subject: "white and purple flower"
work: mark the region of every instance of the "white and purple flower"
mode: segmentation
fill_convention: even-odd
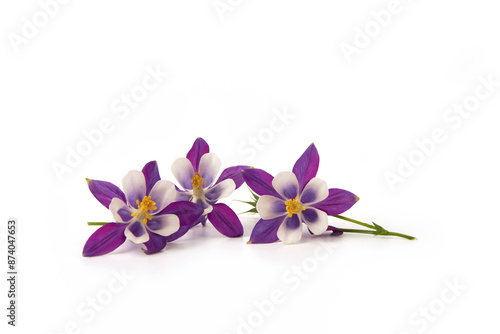
[[[345,190],[332,188],[328,189],[326,182],[316,177],[319,164],[319,155],[313,143],[297,161],[293,168],[293,172],[281,172],[274,177],[260,169],[246,169],[243,173],[244,180],[251,189],[260,196],[256,205],[257,212],[261,217],[252,231],[249,243],[268,243],[280,240],[286,243],[296,243],[302,238],[302,223],[304,223],[312,234],[320,234],[329,229],[335,232],[339,230],[328,226],[328,215],[337,215],[349,209],[359,200],[357,196]]]
[[[193,225],[204,211],[200,207],[189,202],[183,201],[176,202],[176,191],[173,182],[160,179],[156,161],[152,161],[145,165],[142,171],[131,171],[125,175],[122,182],[124,191],[120,190],[117,186],[109,182],[87,179],[89,189],[98,201],[110,210],[116,222],[105,224],[91,235],[84,247],[83,256],[87,257],[101,255],[111,252],[124,243],[127,238],[137,244],[144,244],[146,248],[145,253],[152,254],[162,250],[166,244],[184,235]]]
[[[183,189],[177,188],[177,200],[190,201],[200,206],[203,210],[203,214],[197,223],[205,224],[207,218],[218,231],[222,234],[229,237],[237,237],[243,235],[243,227],[239,219],[232,209],[224,203],[217,203],[218,200],[230,196],[232,192],[243,184],[242,170],[250,167],[246,166],[235,166],[227,168],[221,173],[220,177],[216,180],[217,175],[221,166],[221,162],[217,155],[209,152],[209,146],[206,141],[201,138],[197,138],[185,158],[179,158],[175,160],[172,166],[172,172],[180,185]]]

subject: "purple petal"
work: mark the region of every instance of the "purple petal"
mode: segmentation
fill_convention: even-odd
[[[195,225],[201,223],[202,226],[206,226],[207,219],[207,215],[202,215],[197,221],[195,224]]]
[[[174,233],[169,236],[165,237],[166,241],[170,243],[180,238],[186,234],[190,229],[191,227],[187,225],[181,225],[178,231]]]
[[[204,226],[206,225],[207,217],[206,215],[201,215],[199,219],[197,219],[193,226],[195,226],[201,223],[203,227]]]
[[[243,227],[238,217],[231,208],[229,208],[226,204],[221,203],[213,205],[213,210],[208,215],[208,219],[217,230],[222,234],[228,237],[238,237],[243,235]]]
[[[94,180],[86,179],[88,184],[89,189],[96,199],[108,209],[112,199],[116,197],[120,199],[124,202],[126,202],[126,197],[122,190],[115,185],[109,182],[103,181]]]
[[[329,191],[329,196],[324,200],[318,203],[312,204],[311,206],[325,212],[331,216],[340,214],[346,211],[354,205],[359,199],[357,196],[348,191],[340,189],[332,188]]]
[[[83,249],[83,257],[90,257],[102,255],[112,252],[114,250],[124,243],[126,239],[124,231],[128,224],[110,223],[104,225],[97,230],[90,236],[85,245]]]
[[[286,214],[285,216],[281,216],[276,218],[267,220],[261,219],[259,220],[253,229],[248,243],[253,244],[270,243],[278,241],[279,239],[277,235],[277,231],[285,218]]]
[[[333,226],[328,226],[327,231],[332,231],[331,236],[341,236],[344,232],[341,230]],[[312,235],[312,232],[311,233]]]
[[[327,231],[331,231],[332,233],[329,235],[334,236],[341,236],[344,232],[341,230],[333,226],[328,226],[327,229]],[[308,230],[311,235],[315,235],[314,234],[309,228]]]
[[[202,214],[204,210],[197,204],[185,201],[180,201],[169,204],[160,214],[175,214],[179,218],[180,226],[179,230],[173,234],[167,237],[167,242],[171,242],[183,236],[189,229],[195,225]]]
[[[204,154],[209,153],[209,146],[207,142],[203,139],[199,137],[195,141],[192,147],[187,154],[186,157],[191,163],[195,172],[199,171],[199,163],[201,158]]]
[[[150,255],[158,252],[165,248],[167,242],[167,238],[163,236],[159,235],[155,233],[149,232],[150,237],[148,241],[144,243],[145,248],[147,249],[142,249],[144,253]]]
[[[144,174],[146,182],[146,195],[149,195],[150,192],[153,187],[160,178],[158,167],[158,165],[156,161],[150,161],[143,167],[142,172]]]
[[[224,169],[219,178],[216,182],[215,184],[217,184],[222,181],[229,178],[233,180],[234,181],[236,185],[236,189],[237,189],[244,183],[244,179],[242,174],[242,170],[248,169],[251,167],[249,166],[243,165],[239,165],[237,166],[229,167],[225,169]]]
[[[281,198],[283,197],[277,193],[272,184],[273,176],[263,170],[254,168],[250,168],[243,171],[242,172],[243,177],[248,186],[259,196],[265,195],[269,195]]]
[[[316,176],[318,170],[319,164],[319,155],[317,150],[314,144],[311,144],[302,155],[296,162],[294,166],[292,172],[296,175],[299,182],[300,192],[304,189],[305,186],[310,180]]]

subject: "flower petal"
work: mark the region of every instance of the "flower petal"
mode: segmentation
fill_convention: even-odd
[[[272,181],[272,185],[281,196],[286,199],[294,199],[299,193],[299,185],[296,177],[294,173],[290,172],[281,172],[276,175]]]
[[[320,234],[326,231],[328,226],[328,215],[323,211],[319,210],[310,207],[300,213],[302,219],[307,226],[310,231],[311,232],[316,235]]]
[[[329,193],[328,188],[326,182],[321,179],[315,177],[309,181],[302,191],[300,199],[301,203],[305,204],[316,203],[321,201],[327,198]]]
[[[86,179],[89,189],[96,199],[108,209],[112,199],[116,197],[122,200],[122,201],[126,201],[126,197],[122,190],[115,185],[109,182],[103,181]]]
[[[297,242],[301,239],[302,233],[302,226],[297,215],[298,214],[293,214],[291,218],[287,216],[283,222],[280,226],[277,232],[278,238],[285,243],[293,243]]]
[[[260,196],[265,195],[269,195],[277,197],[281,197],[274,188],[272,184],[273,176],[261,169],[251,168],[242,171],[243,178],[247,184],[256,194]]]
[[[195,203],[201,207],[204,211],[203,210],[203,215],[205,215],[209,213],[213,210],[213,206],[206,201],[206,199],[194,198],[193,197],[192,202]]]
[[[207,215],[201,215],[199,219],[195,222],[193,226],[195,226],[199,224],[201,224],[203,226],[207,225],[206,224],[207,219]]]
[[[185,191],[181,190],[176,186],[175,185],[176,192],[176,196],[175,201],[190,201],[192,197],[192,191]]]
[[[177,158],[172,165],[171,170],[174,176],[182,187],[185,189],[192,189],[192,185],[191,182],[195,172],[191,163],[187,158]]]
[[[137,202],[138,200],[140,204],[146,195],[146,185],[145,178],[143,173],[138,171],[132,170],[126,174],[122,181],[123,187],[129,206],[136,208],[138,208]]]
[[[192,147],[187,154],[186,157],[191,163],[195,171],[199,171],[199,166],[200,160],[203,155],[207,153],[209,153],[209,146],[207,142],[203,139],[199,137],[194,142]]]
[[[281,216],[276,218],[268,220],[260,219],[257,223],[253,229],[251,234],[250,239],[247,243],[252,244],[271,243],[279,240],[277,233],[278,229],[284,220],[286,216]]]
[[[156,161],[150,161],[143,167],[142,172],[144,174],[146,185],[146,194],[149,195],[151,190],[156,183],[157,182],[161,180],[158,169],[158,165]]]
[[[348,191],[340,189],[330,188],[328,197],[324,200],[318,203],[313,204],[312,206],[327,213],[327,215],[337,215],[342,213],[346,211],[354,205],[360,198]]]
[[[204,188],[206,188],[212,185],[219,171],[221,165],[221,161],[215,153],[207,153],[201,157],[199,165],[199,169],[200,175],[205,183]]]
[[[177,192],[176,192],[174,184],[172,182],[165,180],[160,180],[154,185],[150,192],[151,200],[155,202],[156,210],[151,210],[149,214],[153,215],[161,211],[169,204],[175,201],[177,196]]]
[[[236,187],[235,182],[231,179],[226,179],[219,183],[218,183],[206,190],[205,195],[208,201],[213,202],[215,202],[220,199],[223,198],[227,197],[232,194]]]
[[[167,237],[167,241],[171,242],[179,238],[185,234],[198,220],[203,213],[203,209],[197,204],[185,201],[181,201],[177,202],[174,202],[168,205],[160,214],[172,214],[177,216],[179,220],[180,226],[179,230],[173,234]]]
[[[317,150],[314,144],[311,144],[302,155],[296,162],[294,166],[292,172],[296,175],[301,191],[310,180],[316,176],[318,170],[319,164],[319,155]]]
[[[244,183],[244,179],[242,173],[243,170],[248,169],[251,167],[249,166],[243,165],[239,165],[237,166],[229,167],[225,169],[224,169],[216,183],[217,184],[221,182],[226,179],[231,179],[235,182],[236,186],[236,190],[237,189]]]
[[[133,218],[131,214],[136,211],[126,205],[121,199],[117,198],[113,198],[109,207],[109,209],[111,212],[115,221],[120,223],[123,222],[128,222]]]
[[[214,203],[212,212],[208,214],[208,219],[217,230],[222,234],[228,237],[238,237],[243,235],[243,227],[238,217],[231,208],[229,208],[226,204],[220,203],[215,205]]]
[[[264,195],[258,198],[256,207],[257,211],[261,218],[267,220],[286,215],[287,214],[285,202],[280,198],[268,195]]]
[[[147,249],[142,249],[144,253],[150,255],[158,252],[165,248],[167,242],[167,238],[163,236],[153,233],[149,233],[149,237],[150,237],[148,241],[144,243],[145,248]]]
[[[85,245],[83,249],[82,255],[85,257],[90,257],[102,255],[106,254],[111,252],[117,248],[125,242],[126,238],[124,231],[127,226],[126,224],[113,223],[109,223],[104,225],[98,229],[90,236]]]
[[[332,233],[329,235],[334,236],[341,236],[344,232],[341,230],[333,226],[328,226],[327,231],[331,231]]]
[[[137,244],[144,243],[148,241],[149,239],[149,234],[146,229],[144,223],[140,221],[135,221],[137,222],[130,223],[125,230],[125,235],[128,239]]]
[[[170,214],[166,214],[164,215],[156,215],[152,217],[153,219],[147,222],[146,227],[152,232],[164,236],[168,236],[178,231],[180,227],[180,223],[179,219],[176,215]]]

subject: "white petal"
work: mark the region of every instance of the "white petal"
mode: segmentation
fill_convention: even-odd
[[[299,187],[298,181],[294,173],[290,172],[280,172],[273,178],[272,183],[273,186],[276,191],[287,200],[290,199],[294,199],[298,195]]]
[[[159,234],[163,236],[168,236],[178,231],[180,227],[180,223],[179,219],[176,215],[172,214],[166,214],[164,215],[159,215],[153,216],[153,219],[147,223],[147,228],[151,231],[155,233]]]
[[[297,215],[295,214],[290,217],[286,217],[282,224],[280,226],[277,232],[278,238],[285,243],[293,243],[297,242],[301,239],[302,233],[302,226]]]
[[[192,189],[192,185],[191,182],[195,172],[191,163],[187,158],[177,158],[172,165],[171,170],[174,176],[182,187],[185,189]]]
[[[165,180],[161,180],[156,182],[150,192],[151,200],[155,202],[156,210],[151,210],[149,214],[154,214],[163,210],[166,206],[175,201],[176,196],[177,192],[173,183],[169,181]]]
[[[149,234],[146,229],[144,223],[139,221],[136,221],[130,224],[129,224],[125,230],[125,235],[128,239],[137,244],[146,243],[149,239]]]
[[[236,185],[234,181],[231,179],[226,179],[211,187],[205,192],[205,196],[210,202],[214,202],[222,198],[228,197],[236,189]]]
[[[315,178],[311,179],[304,188],[300,196],[300,202],[306,204],[310,204],[319,202],[327,198],[329,194],[327,183],[321,179],[315,177]]]
[[[328,215],[324,211],[309,207],[307,207],[306,210],[302,211],[300,215],[302,219],[312,233],[316,235],[325,232],[328,226]]]
[[[134,210],[127,205],[120,199],[115,197],[116,198],[113,198],[110,204],[109,209],[111,212],[115,221],[118,222],[128,222],[133,218],[131,214],[132,213],[136,211]]]
[[[135,208],[139,207],[138,206],[136,201],[138,200],[140,204],[146,195],[146,187],[145,178],[143,173],[139,171],[132,170],[126,174],[122,181],[124,192],[126,196],[129,205]]]
[[[262,219],[272,219],[287,214],[286,206],[283,200],[278,198],[274,196],[266,195],[261,195],[257,202],[256,208],[258,213]]]
[[[203,188],[209,187],[214,182],[220,168],[221,162],[217,155],[213,153],[207,153],[202,156],[200,160],[199,167],[200,175],[206,183]]]
[[[176,190],[176,196],[175,201],[191,201],[193,195],[191,190],[185,191],[180,191]]]

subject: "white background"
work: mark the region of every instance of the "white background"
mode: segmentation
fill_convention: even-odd
[[[379,32],[371,13],[387,9],[390,1],[220,1],[231,9],[219,14],[212,1],[77,1],[62,4],[45,23],[38,1],[4,1],[0,6],[1,170],[2,268],[6,267],[6,221],[13,216],[19,220],[19,271],[18,328],[6,326],[7,281],[1,280],[2,327],[13,333],[112,333],[144,332],[201,333],[427,333],[498,332],[499,279],[498,158],[500,87],[496,87],[464,120],[444,120],[447,110],[473,96],[482,76],[500,82],[499,11],[494,1],[400,1],[399,10]],[[274,174],[290,168],[311,142],[315,142],[321,157],[319,176],[331,186],[351,190],[362,199],[344,215],[418,237],[418,241],[361,235],[304,237],[299,244],[246,245],[257,216],[241,216],[246,235],[235,239],[224,238],[210,225],[194,229],[160,253],[149,257],[130,241],[109,256],[81,258],[82,245],[95,229],[85,222],[111,220],[111,215],[89,192],[84,178],[106,180],[121,186],[121,178],[131,169],[141,169],[147,161],[157,159],[163,179],[172,179],[170,165],[177,157],[184,156],[198,135],[204,138],[226,167],[235,163],[253,165]],[[438,127],[447,137],[392,189],[386,179],[387,172],[398,173],[399,158],[419,157],[417,142],[429,138]],[[168,72],[169,76],[129,113],[115,111],[121,96],[139,88],[149,68]],[[90,148],[91,152],[58,178],[53,164],[66,164],[68,154],[86,140],[84,132],[96,129],[105,118],[111,120],[112,128]],[[373,30],[371,40],[348,59],[341,50],[342,43],[352,44],[366,25]],[[44,26],[15,47],[11,41],[35,15]],[[249,199],[245,185],[226,201],[239,213],[247,208],[232,199]],[[263,312],[255,305],[281,291],[281,301]],[[94,297],[106,302],[92,317],[88,301]],[[124,287],[114,281],[114,272],[123,272],[132,277]],[[275,121],[276,110],[294,115],[285,121]],[[291,272],[294,266],[308,274],[300,278]],[[356,227],[330,218],[336,226]],[[252,148],[251,137],[257,138],[259,150]],[[109,292],[110,283],[121,292]],[[458,284],[456,292],[448,286]]]

